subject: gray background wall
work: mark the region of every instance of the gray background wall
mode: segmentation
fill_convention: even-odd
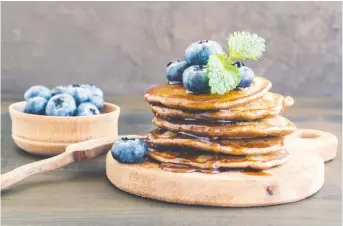
[[[171,60],[183,57],[184,50],[191,42],[202,39],[213,39],[224,45],[226,36],[232,31],[243,30],[259,34],[266,39],[267,50],[263,58],[257,62],[246,62],[255,72],[268,78],[273,82],[273,91],[296,96],[330,96],[341,98],[342,92],[342,44],[341,40],[342,20],[341,2],[2,2],[1,18],[2,22],[2,93],[23,93],[30,85],[43,84],[51,87],[58,84],[91,83],[98,85],[108,94],[142,93],[151,86],[165,81],[165,66]]]

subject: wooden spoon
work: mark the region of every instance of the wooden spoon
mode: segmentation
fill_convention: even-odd
[[[1,191],[22,180],[28,177],[36,174],[54,170],[75,162],[87,161],[92,159],[110,150],[114,142],[122,137],[140,138],[142,139],[146,138],[144,136],[132,135],[124,135],[126,136],[112,137],[108,137],[90,140],[68,145],[65,152],[53,157],[35,162],[19,167],[11,171],[1,175],[0,179],[1,185]]]

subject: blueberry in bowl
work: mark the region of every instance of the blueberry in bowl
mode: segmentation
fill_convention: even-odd
[[[23,111],[25,112],[23,113],[34,114],[41,115],[45,114],[45,109],[48,101],[44,98],[39,96],[35,96],[35,97],[30,98],[26,104]]]
[[[51,96],[54,96],[58,94],[66,93],[67,87],[65,86],[58,86],[54,87],[51,91]]]
[[[48,100],[49,100],[51,96],[51,92],[50,89],[44,86],[38,85],[30,87],[30,88],[26,91],[24,95],[24,99],[27,101],[31,98],[39,96],[40,97],[42,97]]]
[[[74,99],[71,95],[64,93],[66,94],[59,94],[52,97],[48,102],[46,108],[46,115],[49,116],[74,116],[76,109],[76,104]]]
[[[92,84],[81,84],[79,85],[82,89],[83,88],[87,89],[90,93],[91,96],[98,96],[103,97],[104,95],[103,96],[103,91],[94,85]]]
[[[94,95],[95,96],[91,96],[88,101],[97,107],[99,111],[102,111],[104,106],[104,100],[102,96]]]
[[[94,95],[103,97],[104,95],[103,96],[103,91],[94,85],[90,85],[90,88],[89,89],[93,96]]]
[[[148,147],[146,143],[142,140],[137,138],[128,138],[124,137],[114,143],[111,150],[112,157],[118,161],[122,163],[138,163],[143,162],[146,158],[148,154]]]
[[[71,85],[66,88],[65,92],[73,97],[77,106],[81,104],[82,103],[87,102],[91,94],[90,90],[83,88],[79,85]]]
[[[97,107],[94,104],[87,102],[79,105],[76,110],[76,116],[88,116],[99,115],[100,113],[100,112]]]

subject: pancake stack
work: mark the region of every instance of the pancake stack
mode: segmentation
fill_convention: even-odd
[[[271,82],[261,77],[255,77],[253,83],[247,88],[233,90],[224,95],[206,94],[195,94],[187,92],[182,84],[163,84],[152,88],[145,94],[145,98],[155,115],[153,122],[158,128],[153,130],[148,134],[149,148],[149,157],[171,168],[187,167],[195,170],[217,172],[231,168],[263,170],[282,165],[290,159],[290,155],[285,148],[283,142],[285,136],[293,133],[296,129],[295,125],[287,119],[279,115],[287,108],[293,105],[293,98],[270,92]]]

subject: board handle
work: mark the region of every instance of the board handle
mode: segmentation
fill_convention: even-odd
[[[315,154],[319,154],[324,161],[325,162],[332,160],[336,157],[338,145],[338,141],[337,136],[331,133],[318,130],[310,129],[299,129],[291,135],[288,135],[285,139],[285,145],[288,151],[292,152],[301,151],[307,151]]]

